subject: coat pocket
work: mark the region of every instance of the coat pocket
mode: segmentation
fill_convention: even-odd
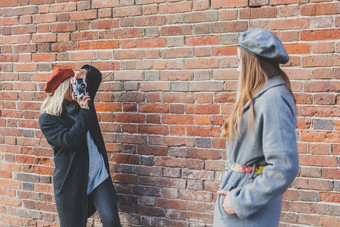
[[[60,193],[67,177],[69,171],[70,157],[70,152],[66,152],[64,151],[61,153],[60,151],[55,157],[54,155],[55,169],[53,174],[53,178],[54,192],[56,193]]]
[[[222,217],[225,217],[234,216],[232,215],[227,214],[223,207],[223,202],[226,196],[224,195],[218,194],[217,199],[218,208],[219,212]],[[222,189],[222,190],[231,191],[234,187],[232,185],[228,184],[226,184]]]

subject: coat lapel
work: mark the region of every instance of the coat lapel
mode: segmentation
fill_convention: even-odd
[[[277,76],[270,79],[267,82],[264,86],[264,88],[254,95],[253,98],[254,100],[259,97],[268,90],[274,87],[278,86],[285,85],[285,82],[281,77]],[[245,104],[244,109],[245,112],[248,109],[250,105],[250,101],[249,101]]]

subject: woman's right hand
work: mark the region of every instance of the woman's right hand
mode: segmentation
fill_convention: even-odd
[[[81,108],[88,109],[89,111],[89,108],[88,101],[91,100],[88,91],[86,96],[85,96],[82,94],[77,97],[77,101]]]

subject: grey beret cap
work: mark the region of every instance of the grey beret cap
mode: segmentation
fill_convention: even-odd
[[[267,30],[263,29],[252,29],[243,33],[239,38],[239,48],[249,53],[258,57],[262,57],[270,60],[275,62],[284,64],[289,61],[289,57],[282,44],[280,40],[271,32]]]

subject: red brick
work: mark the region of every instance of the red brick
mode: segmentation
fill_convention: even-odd
[[[114,28],[118,28],[119,26],[119,21],[117,20],[107,19],[109,20],[100,20],[92,21],[91,24],[91,28],[94,29],[103,29]]]
[[[328,167],[337,166],[337,159],[336,157],[322,156],[304,155],[301,155],[299,156],[300,160],[300,162],[299,160],[300,165],[313,166],[323,166]]]
[[[121,71],[117,71],[119,72],[115,72],[114,77],[115,80],[125,81],[132,80],[142,80],[143,76],[142,77],[142,72],[137,72]]]
[[[35,62],[48,62],[55,61],[56,59],[56,54],[48,53],[46,54],[32,54],[32,60]]]
[[[293,4],[300,3],[300,0],[271,0],[270,3],[270,5],[282,5]]]
[[[92,3],[92,7],[95,8],[100,8],[117,7],[119,4],[119,0],[93,0]]]
[[[38,5],[41,4],[50,4],[55,2],[55,0],[31,0],[31,4],[33,5],[34,4]]]
[[[164,25],[166,22],[166,17],[164,16],[149,16],[147,17],[137,17],[135,20],[135,26],[157,26]]]
[[[189,114],[219,114],[220,112],[220,110],[219,105],[188,105],[186,109],[186,112]]]
[[[18,23],[18,18],[16,17],[8,17],[4,18],[0,18],[0,26],[15,25],[19,24]]]
[[[200,126],[198,127],[188,127],[187,129],[187,133],[189,136],[193,136],[210,137],[217,137],[219,136],[221,132],[220,128],[214,127],[208,127]]]
[[[266,18],[275,18],[277,15],[277,9],[275,8],[248,8],[244,9],[241,9],[240,12],[240,19],[249,19]]]
[[[176,13],[180,13],[187,12],[192,10],[192,2],[180,2],[176,3],[164,4],[159,5],[159,13],[162,14]]]
[[[17,26],[13,27],[13,33],[14,35],[21,34],[35,33],[36,31],[36,26],[34,25],[24,25],[20,26]]]
[[[165,47],[166,45],[166,39],[164,38],[148,38],[144,39],[137,39],[135,42],[137,48],[144,48],[161,47]]]
[[[156,198],[155,201],[155,205],[159,207],[162,207],[172,209],[185,210],[186,208],[186,202],[184,201],[178,200],[174,200],[162,198]]]
[[[120,69],[120,65],[118,61],[109,61],[105,62],[96,62],[92,65],[95,67],[99,69],[100,70],[118,70]],[[109,86],[109,88],[108,91],[110,88]]]
[[[32,38],[32,42],[34,43],[51,42],[56,42],[56,34],[33,34]]]
[[[308,54],[312,51],[311,50],[310,44],[304,43],[300,43],[296,44],[285,44],[284,47],[286,50],[288,54]]]
[[[334,105],[335,103],[335,101],[336,97],[334,95],[330,94],[331,95],[325,94],[316,94],[314,100],[315,98],[315,104],[322,105]]]
[[[302,30],[300,36],[302,41],[307,41],[324,40],[337,40],[340,35],[340,29],[324,29],[322,30]]]
[[[163,50],[160,52],[161,56],[161,58],[178,58],[191,57],[192,55],[192,49],[190,48],[172,48],[174,49]]]
[[[143,15],[157,14],[158,10],[158,6],[156,5],[145,5],[147,6],[143,6]]]
[[[163,94],[163,102],[166,103],[194,103],[195,100],[193,95],[185,93],[167,93]]]
[[[162,157],[156,157],[155,160],[156,165],[160,166],[177,167],[182,167],[182,168],[186,166],[186,159],[182,158],[163,157]]]
[[[209,159],[218,160],[220,157],[220,152],[216,150],[199,149],[191,148],[188,150],[187,157],[190,158],[200,159],[209,160]],[[208,127],[194,127],[197,128],[201,129],[205,129]],[[188,126],[188,130],[189,132],[189,128]],[[188,134],[189,136],[189,133]]]
[[[71,32],[76,30],[76,24],[74,23],[57,23],[59,24],[55,24],[51,25],[51,31],[54,32]]]
[[[209,69],[213,68],[217,68],[219,65],[219,63],[218,59],[186,59],[184,63],[184,68],[187,69],[200,69],[209,68]]]
[[[248,2],[247,0],[211,0],[211,6],[213,9],[224,8],[231,8],[242,7],[246,7]]]
[[[169,110],[169,105],[163,104],[140,104],[139,109],[140,112],[153,113],[167,113]]]
[[[42,23],[47,23],[56,22],[56,16],[55,14],[51,14],[45,15],[47,14],[43,14],[39,15],[33,15],[33,23],[39,24]]]
[[[331,79],[333,74],[334,73],[332,68],[322,68],[320,69],[313,69],[312,74],[312,78],[315,79]]]
[[[92,41],[91,44],[91,49],[111,49],[118,48],[119,46],[119,41],[117,40],[110,40],[108,41]]]
[[[35,64],[18,64],[14,65],[14,68],[16,72],[35,72],[37,69],[37,65]]]
[[[209,9],[210,5],[210,1],[208,0],[197,0],[193,1],[193,11],[204,10]]]
[[[139,50],[117,50],[115,51],[114,52],[114,59],[118,60],[123,59],[142,59],[143,57],[143,52]]]
[[[340,65],[340,57],[336,55],[318,55],[320,56],[315,56],[303,57],[302,60],[302,66],[305,67],[325,67],[336,66]]]
[[[165,69],[166,67],[166,62],[162,60],[140,60],[136,62],[136,69],[139,70],[158,70]],[[167,83],[162,83],[161,84],[165,86],[162,86],[162,89],[167,89],[168,91],[168,85],[165,84]],[[145,84],[146,85],[150,85],[147,81]]]
[[[71,53],[70,56],[70,60],[72,61],[87,60],[91,60],[96,59],[96,53],[94,52],[80,52],[76,53]]]
[[[275,20],[270,22],[270,30],[284,30],[297,29],[301,29],[308,28],[309,26],[309,19],[305,18],[302,18],[298,19],[287,19]]]
[[[340,169],[333,169],[327,168],[323,168],[322,171],[322,178],[329,179],[340,179]]]
[[[178,81],[176,80],[186,81],[191,80],[191,74],[193,74],[189,71],[161,71],[160,78],[160,80],[171,81]]]
[[[111,161],[119,163],[136,164],[140,163],[139,162],[139,159],[137,155],[123,154],[113,154],[111,159],[109,160]]]
[[[235,46],[227,46],[223,47],[214,47],[212,48],[213,56],[230,56],[237,55],[237,47]]]
[[[167,124],[175,124],[188,125],[192,125],[194,121],[194,117],[189,115],[163,115],[162,119],[162,123]]]
[[[207,192],[192,190],[184,189],[180,189],[179,193],[179,197],[180,199],[189,200],[200,201],[207,202],[211,202],[212,200],[212,194],[211,192]]]
[[[10,216],[2,215],[2,218],[1,218],[3,222],[9,224],[13,225],[22,226],[23,220],[24,219],[20,217],[16,217]]]
[[[328,142],[335,143],[339,140],[340,136],[340,132],[319,131],[318,131],[302,131],[301,134],[300,139],[301,141],[312,142]]]
[[[129,28],[127,29],[116,30],[113,36],[117,39],[126,38],[130,38],[143,37],[144,32],[143,29],[139,28]]]
[[[328,191],[332,190],[333,186],[333,182],[327,180],[311,179],[298,178],[292,183],[292,187],[295,188],[300,189],[317,190],[324,191]]]
[[[212,23],[211,29],[213,33],[220,33],[237,32],[243,32],[247,30],[248,28],[248,22],[244,21],[237,21],[235,22],[217,22],[213,24]]]
[[[218,19],[218,12],[195,12],[193,13],[185,14],[184,17],[184,22],[189,23],[206,22],[217,21]]]
[[[180,25],[178,26],[170,26],[162,27],[160,30],[160,34],[163,36],[173,36],[184,35],[188,35],[192,34],[192,25]]]
[[[340,201],[340,193],[329,193],[321,192],[320,195],[320,200],[324,202],[339,203]]]
[[[56,4],[52,6],[54,7],[50,7],[51,14],[52,13],[65,12],[69,12],[77,10],[76,9],[76,3],[74,2],[69,2],[71,3]]]
[[[186,45],[190,45],[188,46],[194,45],[192,46],[201,45],[215,45],[219,44],[219,37],[217,36],[197,36],[193,37],[186,37]]]
[[[113,16],[116,17],[125,17],[138,16],[142,15],[142,8],[139,6],[130,6],[126,7],[115,7],[113,10]]]
[[[338,3],[327,3],[323,4],[310,4],[302,5],[301,8],[301,15],[304,16],[315,16],[320,15],[339,14],[340,12],[340,4]]]
[[[333,53],[334,51],[334,43],[332,42],[327,42],[325,43],[314,43],[312,47],[313,51],[313,53]]]
[[[115,104],[111,103],[113,104],[108,103],[110,104],[102,103],[96,103],[95,106],[97,111],[104,112],[115,112],[119,111],[119,113],[122,109],[121,104]]]
[[[320,216],[320,224],[321,226],[330,227],[336,226],[340,225],[340,219],[339,217],[325,216]]]
[[[18,2],[17,1],[9,0],[4,0],[0,2],[0,6],[1,8],[6,7],[13,7],[17,6]]]
[[[97,11],[95,10],[87,10],[89,11],[84,11],[74,12],[70,14],[70,18],[72,21],[89,20],[97,18]]]

